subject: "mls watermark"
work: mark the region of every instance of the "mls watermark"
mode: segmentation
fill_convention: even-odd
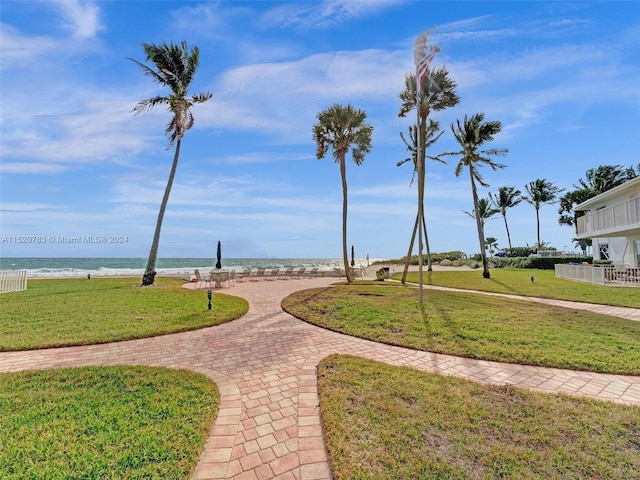
[[[127,235],[78,235],[74,236],[58,235],[6,235],[1,238],[1,244],[126,244],[129,240]]]

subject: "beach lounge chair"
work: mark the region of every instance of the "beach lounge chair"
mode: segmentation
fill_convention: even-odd
[[[269,275],[265,277],[268,280],[273,280],[277,278],[278,278],[279,270],[279,268],[273,268],[269,274]]]
[[[293,273],[293,267],[289,267],[278,277],[281,279],[290,279]]]
[[[249,278],[250,278],[251,274],[251,269],[244,269],[243,271],[238,273],[237,276],[237,281],[242,282],[243,282]]]
[[[264,267],[259,267],[256,273],[255,277],[251,278],[254,280],[260,280],[264,279],[265,272],[266,268]]]
[[[319,268],[317,267],[315,267],[310,270],[311,271],[305,272],[305,276],[310,278],[314,278],[317,277]]]
[[[202,283],[206,284],[205,285],[205,286],[209,286],[209,284],[208,280],[204,279],[203,278],[199,271],[199,269],[195,269],[194,272],[197,281],[196,284],[196,289],[202,288]]]
[[[235,285],[236,277],[236,273],[235,269],[231,269],[229,273],[229,277],[228,282],[230,287],[231,286]]]
[[[296,278],[303,278],[306,268],[305,267],[301,267],[298,271],[293,274],[293,277]]]

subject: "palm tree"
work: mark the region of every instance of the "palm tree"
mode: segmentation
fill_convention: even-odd
[[[525,186],[528,196],[523,197],[526,201],[534,206],[536,211],[537,227],[537,246],[543,245],[540,238],[540,225],[539,212],[541,205],[555,202],[558,194],[564,191],[551,182],[545,179],[537,179]]]
[[[594,169],[592,168],[587,170],[585,175],[586,179],[579,179],[579,183],[582,187],[591,191],[594,196],[605,192],[615,187],[636,176],[633,167],[625,168],[620,165],[602,165]]]
[[[498,246],[498,242],[496,238],[494,237],[487,237],[485,240],[485,244],[486,248],[488,248],[492,256],[494,256],[495,250],[497,250]]]
[[[478,202],[478,206],[477,213],[478,211],[481,226],[484,233],[484,227],[487,220],[501,211],[497,208],[494,208],[490,200],[491,199],[481,198]],[[487,237],[485,240],[485,249],[492,246],[490,245],[498,241],[493,237]],[[472,218],[476,219],[476,210],[470,212],[468,211],[462,211]]]
[[[426,157],[426,149],[435,143],[441,135],[433,136],[439,129],[437,122],[426,122],[431,110],[438,111],[454,106],[459,102],[459,98],[455,90],[457,85],[450,77],[446,68],[442,67],[434,70],[428,70],[419,88],[419,96],[417,82],[415,74],[406,74],[405,79],[405,88],[399,95],[402,102],[399,117],[405,117],[413,110],[418,109],[419,137],[417,127],[413,126],[415,135],[411,134],[411,126],[410,129],[411,145],[402,137],[409,150],[412,151],[412,158],[414,162],[414,171],[418,176],[418,210],[402,279],[404,284],[407,275],[416,233],[419,224],[423,223],[427,248],[429,269],[431,269],[431,263],[430,252],[428,248],[428,239],[424,222],[424,202],[425,162],[418,160],[427,158],[436,159],[443,162],[439,157]],[[420,143],[420,153],[416,146]],[[423,245],[419,245],[420,254]],[[404,164],[406,160],[397,164]]]
[[[162,86],[168,86],[171,90],[171,94],[166,96],[158,96],[138,102],[133,111],[137,114],[147,111],[158,105],[166,105],[172,116],[164,132],[169,136],[169,148],[175,144],[174,158],[157,219],[155,231],[142,283],[144,285],[153,285],[156,273],[155,269],[162,223],[177,167],[182,139],[186,131],[193,126],[194,119],[190,109],[193,104],[205,102],[211,98],[212,94],[208,92],[198,94],[191,97],[187,97],[188,90],[199,64],[199,51],[198,46],[188,50],[187,43],[183,41],[178,45],[172,43],[159,45],[151,43],[142,43],[147,61],[154,63],[155,69],[136,60],[129,58],[141,67],[144,73]]]
[[[496,196],[489,192],[490,199],[499,210],[503,217],[505,225],[508,240],[509,250],[512,249],[510,234],[507,221],[507,209],[517,206],[523,199],[521,195],[521,191],[516,189],[515,187],[500,187]]]
[[[483,278],[490,278],[486,256],[484,231],[480,213],[476,182],[485,187],[489,186],[483,179],[478,168],[484,163],[494,170],[504,168],[505,165],[493,162],[488,156],[504,155],[508,154],[508,149],[498,149],[478,150],[483,144],[493,140],[495,135],[500,132],[502,127],[500,121],[490,121],[484,122],[484,113],[476,113],[469,118],[465,115],[463,122],[457,121],[455,126],[451,123],[451,130],[456,140],[462,149],[457,152],[448,152],[442,155],[451,155],[462,156],[455,170],[455,175],[460,176],[466,166],[469,171],[475,216],[483,267]]]
[[[477,210],[483,230],[486,222],[489,218],[500,212],[500,208],[494,208],[490,200],[491,199],[481,198],[478,202],[478,206]],[[468,211],[462,211],[472,218],[476,219],[476,210],[470,212]]]
[[[317,151],[316,155],[318,159],[324,158],[329,148],[333,148],[333,156],[335,161],[340,167],[343,195],[343,220],[342,224],[343,258],[347,280],[352,283],[353,278],[349,264],[347,245],[347,205],[346,154],[351,150],[353,160],[358,165],[362,164],[366,155],[371,151],[371,139],[373,128],[370,124],[365,123],[366,113],[353,107],[349,104],[345,107],[339,104],[335,104],[317,115],[318,123],[313,126],[313,138],[317,145]]]
[[[416,174],[419,170],[417,158],[418,144],[418,140],[417,133],[418,129],[416,125],[409,125],[409,140],[406,139],[402,132],[400,132],[401,138],[410,154],[410,156],[396,163],[398,167],[412,160],[414,166],[413,175],[410,184],[413,184]],[[412,253],[418,224],[422,223],[423,231],[427,255],[428,271],[432,271],[432,266],[431,255],[426,224],[424,216],[424,207],[422,210],[422,221],[421,223],[417,215],[409,247],[409,251],[405,267],[403,278],[403,282],[405,281],[411,254]],[[440,130],[439,123],[430,119],[427,129],[426,138],[423,143],[425,144],[425,152],[430,147],[441,137],[444,132]],[[447,163],[438,156],[425,155],[426,158],[446,164]],[[422,168],[424,174],[424,164]]]

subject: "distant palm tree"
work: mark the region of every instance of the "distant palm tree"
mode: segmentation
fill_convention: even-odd
[[[458,119],[455,126],[451,123],[451,129],[455,138],[462,150],[455,152],[448,152],[442,155],[451,155],[462,156],[455,170],[455,175],[460,176],[464,169],[468,168],[470,178],[476,223],[483,266],[483,278],[490,278],[485,248],[485,240],[484,231],[479,210],[479,203],[476,182],[485,187],[489,186],[480,175],[479,168],[482,164],[486,164],[494,170],[504,168],[503,164],[496,163],[486,156],[507,155],[508,149],[498,149],[478,150],[483,144],[493,140],[495,135],[501,131],[501,123],[497,121],[490,121],[484,122],[484,113],[477,113],[468,118],[466,114],[462,123]]]
[[[371,149],[371,139],[373,127],[365,122],[366,113],[349,105],[345,106],[335,104],[317,115],[318,123],[313,126],[313,138],[317,145],[317,151],[316,155],[318,159],[324,158],[329,148],[333,148],[333,156],[335,161],[340,167],[343,195],[343,220],[342,224],[343,258],[347,280],[352,283],[353,277],[349,264],[347,244],[347,187],[345,158],[350,149],[355,164],[360,166]]]
[[[493,207],[490,199],[482,198],[478,202],[478,206],[477,211],[479,215],[480,220],[483,230],[485,224],[488,219],[498,213],[500,213],[500,209]],[[462,211],[472,218],[476,219],[476,210],[470,212],[468,211]]]
[[[484,233],[485,224],[487,220],[501,211],[497,208],[494,208],[490,200],[485,198],[481,198],[478,202],[478,210],[477,208],[482,229]],[[490,244],[497,242],[497,239],[488,236],[485,240],[485,249],[492,246]],[[472,218],[476,219],[476,214],[475,210],[470,212],[468,211],[462,211]]]
[[[512,249],[510,234],[507,221],[507,209],[517,206],[523,199],[521,195],[521,191],[516,189],[515,187],[500,187],[497,195],[494,196],[492,193],[488,193],[490,198],[494,204],[499,210],[503,217],[505,225],[508,240],[509,250]]]
[[[487,237],[485,240],[486,248],[488,248],[492,256],[493,256],[498,247],[498,242],[496,238],[492,237]]]
[[[151,61],[155,65],[154,69],[134,59],[130,59],[141,67],[145,74],[161,85],[170,87],[172,94],[165,96],[157,96],[139,102],[133,110],[135,114],[147,111],[158,105],[166,105],[173,116],[167,126],[165,132],[169,137],[169,148],[175,143],[174,158],[157,219],[156,226],[146,268],[142,281],[142,285],[152,285],[155,279],[158,248],[162,223],[177,167],[182,139],[186,131],[193,126],[194,119],[190,109],[193,104],[205,102],[211,98],[212,94],[208,92],[198,94],[188,98],[187,93],[199,64],[199,48],[195,47],[189,50],[185,41],[177,45],[172,43],[159,45],[151,43],[142,43],[147,61]]]
[[[558,194],[565,190],[558,187],[553,183],[545,179],[537,179],[525,186],[528,195],[524,197],[526,201],[534,206],[536,211],[537,229],[537,246],[543,245],[540,238],[540,225],[539,212],[541,205],[555,202]]]
[[[439,111],[454,106],[460,101],[456,91],[456,82],[451,79],[446,68],[442,67],[438,69],[428,70],[419,87],[415,74],[406,74],[405,79],[405,88],[399,95],[402,101],[399,116],[404,117],[417,108],[420,130],[416,126],[410,127],[410,143],[401,135],[404,142],[412,153],[411,158],[414,162],[414,176],[417,172],[418,180],[418,198],[419,206],[409,248],[402,279],[403,284],[406,279],[418,225],[422,223],[426,240],[429,269],[431,269],[431,262],[426,223],[424,223],[424,194],[426,170],[425,162],[417,160],[429,158],[445,163],[438,157],[433,157],[426,156],[426,150],[438,140],[441,134],[434,136],[439,129],[438,122],[426,121],[431,111]],[[399,162],[398,166],[404,164],[407,160]],[[417,146],[419,142],[421,148],[419,153]],[[419,219],[422,211],[422,222]]]

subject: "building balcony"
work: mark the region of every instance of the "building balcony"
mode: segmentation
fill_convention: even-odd
[[[577,238],[591,238],[627,236],[640,234],[640,198],[636,198],[608,207],[603,208],[589,213],[577,219]]]

